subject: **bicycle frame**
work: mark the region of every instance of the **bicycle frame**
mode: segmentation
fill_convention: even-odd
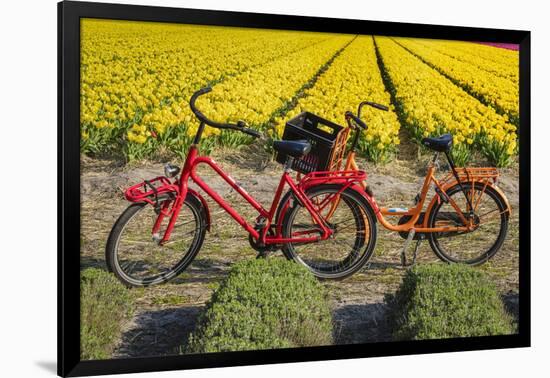
[[[314,172],[305,176],[297,185],[291,177],[289,169],[285,169],[277,188],[270,208],[266,209],[249,194],[216,164],[212,158],[205,156],[199,156],[197,145],[191,145],[182,171],[178,181],[172,183],[167,178],[162,176],[133,186],[126,191],[126,198],[133,202],[146,202],[154,206],[158,194],[175,193],[175,201],[164,201],[158,209],[158,216],[152,230],[153,236],[158,233],[165,217],[170,217],[167,229],[159,242],[160,246],[168,242],[188,192],[198,197],[196,192],[188,187],[189,179],[198,186],[223,209],[255,239],[266,245],[284,243],[302,243],[315,242],[328,239],[333,233],[331,229],[320,215],[321,211],[332,202],[333,198],[355,183],[363,180],[367,177],[364,172],[359,171],[345,172]],[[319,230],[301,231],[297,237],[283,238],[281,226],[277,225],[275,235],[268,235],[284,189],[287,185],[294,194],[296,198],[308,211]],[[250,224],[214,190],[209,186],[197,175],[196,168],[203,163],[212,169],[232,188],[258,212],[257,220],[262,219],[265,223],[259,231]],[[312,183],[316,185],[330,183],[338,183],[342,185],[341,189],[331,197],[324,199],[318,211],[304,192],[304,188],[310,187]],[[141,191],[137,188],[148,186],[153,189],[148,191]],[[150,184],[158,181],[161,185],[156,189]],[[307,236],[314,232],[316,236]]]
[[[394,211],[384,207],[380,207],[376,206],[375,212],[378,220],[385,228],[391,231],[402,232],[407,232],[413,229],[417,232],[426,233],[434,232],[471,231],[475,228],[474,219],[465,216],[463,212],[453,199],[448,197],[444,194],[446,190],[459,182],[450,175],[441,182],[437,180],[434,174],[436,170],[435,163],[438,155],[436,154],[428,170],[422,186],[418,202],[415,207],[411,208],[406,211]],[[464,226],[444,227],[428,227],[428,216],[424,217],[421,227],[416,227],[417,222],[421,215],[431,183],[433,183],[439,192],[429,203],[425,213],[429,214],[432,208],[442,200],[441,196],[444,196],[455,210],[459,218],[462,222]],[[468,176],[469,180],[464,180],[472,183],[479,182],[484,185],[484,189],[488,186],[490,186],[499,192],[505,200],[507,209],[506,211],[510,212],[510,207],[505,196],[497,187],[492,184],[490,180],[495,178],[495,174],[468,174],[469,168],[462,168],[460,174],[464,174]],[[348,155],[345,166],[345,170],[359,170],[355,159],[355,151],[351,151]],[[408,216],[412,217],[406,223],[395,225],[391,224],[386,218],[392,216]],[[481,195],[474,203],[474,212],[481,199]],[[363,189],[367,189],[366,181],[362,181],[360,184]],[[376,202],[365,190],[364,195],[369,197],[371,201]],[[475,168],[471,171],[476,172]]]

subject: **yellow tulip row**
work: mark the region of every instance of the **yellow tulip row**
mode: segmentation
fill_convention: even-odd
[[[335,35],[334,37],[315,45],[288,55],[283,58],[271,61],[261,66],[230,78],[215,86],[212,94],[199,99],[197,103],[204,113],[210,115],[217,120],[233,122],[242,119],[249,123],[252,127],[259,128],[265,127],[276,111],[284,109],[300,89],[310,82],[321,68],[340,50],[346,46],[353,38],[353,36],[343,35]],[[195,132],[191,126],[190,133]],[[192,125],[197,126],[196,121]]]
[[[406,38],[395,38],[395,41],[425,61],[439,71],[450,78],[475,96],[494,107],[499,111],[502,111],[510,116],[512,120],[517,120],[519,112],[519,87],[517,83],[504,77],[488,72],[485,67],[490,66],[485,59],[472,59],[465,61],[452,57],[432,47],[433,43],[425,44],[421,40]],[[486,49],[486,46],[471,44],[473,50],[480,46]],[[440,43],[440,46],[452,46],[452,44]],[[452,51],[452,47],[448,47],[445,51]],[[519,66],[516,64],[515,69],[519,71]]]
[[[475,44],[460,42],[396,39],[362,36],[173,24],[83,19],[81,23],[81,144],[83,152],[122,149],[129,156],[151,156],[162,145],[180,154],[199,125],[188,104],[191,94],[200,87],[211,85],[214,90],[197,101],[197,105],[208,117],[221,122],[247,121],[252,127],[264,129],[270,125],[280,138],[285,121],[306,110],[343,125],[344,111],[355,110],[361,101],[368,100],[390,105],[390,98],[378,66],[375,42],[381,55],[402,120],[424,135],[436,134],[442,130],[452,131],[458,144],[486,143],[498,154],[514,155],[516,148],[516,127],[492,108],[484,105],[445,77],[440,72],[475,89],[502,108],[511,109],[514,101],[512,69],[503,67],[517,61],[512,52]],[[382,160],[396,149],[400,124],[394,108],[388,113],[366,107],[362,115],[369,128],[362,136],[360,147],[374,160]],[[227,134],[207,139],[220,131],[208,127],[202,136],[212,144],[223,142]],[[438,69],[433,69],[412,54],[407,48]],[[494,50],[494,56],[490,56],[487,49]]]
[[[122,123],[133,122],[144,114],[149,114],[149,120],[157,122],[159,133],[168,125],[185,121],[186,114],[182,110],[189,105],[176,100],[183,99],[188,100],[193,91],[204,85],[222,80],[305,48],[316,45],[333,37],[326,33],[307,33],[185,25],[84,19],[81,24],[82,35],[81,74],[81,122],[89,127],[85,130],[120,127]],[[131,142],[143,142],[146,134],[141,133],[142,125],[136,125],[127,136]],[[168,105],[179,102],[173,106]]]
[[[513,82],[515,85],[519,85],[519,52],[475,43],[460,41],[445,41],[437,40],[417,39],[418,42],[437,51],[464,62],[473,64],[486,71],[498,76],[506,78]]]
[[[355,113],[360,102],[367,100],[372,101],[390,106],[390,95],[385,89],[377,63],[373,40],[371,36],[361,36],[356,39],[334,60],[329,69],[320,76],[313,87],[305,91],[304,97],[300,99],[295,108],[286,114],[275,119],[275,127],[280,138],[286,121],[302,112],[309,111],[336,123],[345,125],[344,114],[348,110]],[[360,145],[372,160],[381,160],[399,144],[398,136],[400,125],[394,110],[387,112],[365,107],[361,115],[368,127],[367,131],[362,133]]]
[[[386,37],[376,37],[375,40],[382,58],[384,67],[388,74],[396,97],[406,122],[419,137],[438,134],[445,130],[455,135],[455,144],[471,144],[478,139],[500,148],[504,147],[505,154],[514,155],[516,148],[516,127],[508,122],[506,118],[496,113],[494,109],[485,105],[455,85],[451,81],[410,53],[391,39]]]

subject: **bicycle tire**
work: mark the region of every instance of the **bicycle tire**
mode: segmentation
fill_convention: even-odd
[[[111,231],[106,245],[105,254],[108,270],[114,274],[126,287],[145,287],[165,283],[179,275],[192,262],[202,246],[204,240],[206,229],[206,215],[205,210],[200,200],[189,194],[188,194],[182,206],[190,209],[194,216],[196,233],[191,244],[183,256],[169,271],[156,276],[139,279],[135,277],[131,277],[128,273],[124,271],[118,258],[118,248],[120,239],[126,227],[140,211],[152,206],[144,202],[132,204],[122,213],[115,223]],[[161,200],[161,203],[173,199],[166,198]],[[157,244],[151,240],[151,247]]]
[[[485,195],[488,195],[495,203],[500,215],[500,226],[497,237],[494,242],[488,249],[473,257],[465,259],[461,259],[454,256],[442,246],[441,240],[455,237],[459,235],[463,235],[474,234],[481,226],[471,232],[457,234],[454,236],[448,236],[444,233],[435,233],[437,232],[428,233],[428,238],[430,246],[436,255],[443,261],[450,263],[461,263],[476,266],[484,263],[493,257],[499,251],[503,244],[507,234],[509,218],[506,202],[498,192],[491,187],[480,183],[475,183],[474,190],[485,191]],[[435,227],[438,215],[445,202],[441,201],[430,211],[428,222],[429,227]],[[457,194],[465,198],[460,185],[456,184],[446,191],[447,196],[451,197]],[[472,183],[463,183],[462,186],[466,192],[472,192]],[[461,242],[459,249],[464,253],[468,251],[467,243]]]
[[[340,195],[340,201],[348,205],[352,213],[356,227],[364,226],[365,242],[360,248],[358,257],[348,261],[355,251],[357,240],[355,240],[354,249],[344,259],[339,262],[340,266],[338,269],[334,269],[334,265],[323,268],[314,265],[310,263],[297,252],[295,243],[285,243],[282,249],[284,254],[287,259],[295,261],[303,265],[307,268],[317,277],[323,279],[342,279],[355,273],[365,265],[372,255],[376,244],[377,231],[376,218],[371,207],[361,194],[351,188],[347,188]],[[282,228],[283,237],[287,238],[291,237],[293,222],[300,208],[307,212],[307,210],[295,199],[293,205],[289,207],[283,215]],[[312,187],[306,191],[306,195],[311,198],[321,194],[332,193],[337,193],[341,189],[341,185],[331,184],[326,184]],[[314,246],[319,246],[324,242],[307,243]],[[361,233],[360,229],[356,234]]]

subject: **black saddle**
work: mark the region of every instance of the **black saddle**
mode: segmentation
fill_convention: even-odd
[[[451,134],[445,134],[435,138],[422,138],[422,144],[428,148],[440,152],[448,152],[453,144],[453,138]]]
[[[274,150],[292,157],[299,158],[309,153],[311,149],[311,144],[306,140],[292,140],[294,141],[286,140],[281,140],[279,141],[274,141],[273,146]]]

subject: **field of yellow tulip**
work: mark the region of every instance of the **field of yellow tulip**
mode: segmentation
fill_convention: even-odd
[[[250,126],[257,128],[265,128],[275,114],[285,110],[297,93],[307,86],[328,61],[352,41],[353,36],[338,36],[332,38],[287,55],[283,58],[267,62],[263,65],[230,78],[217,85],[210,96],[201,98],[197,102],[198,107],[203,110],[205,114],[215,114],[216,118],[233,122],[242,119],[247,121]]]
[[[416,57],[392,39],[387,37],[376,37],[376,43],[390,87],[394,94],[397,107],[403,121],[415,135],[417,139],[427,136],[433,136],[450,131],[454,136],[455,144],[454,153],[459,165],[468,162],[472,146],[479,147],[493,163],[500,166],[507,165],[516,151],[516,126],[508,122],[508,118],[499,114],[491,107],[484,104]]]
[[[159,147],[152,135],[164,136],[170,148],[185,147],[185,135],[181,137],[182,125],[185,132],[193,121],[187,102],[193,92],[202,86],[215,84],[236,75],[248,75],[249,71],[273,61],[283,61],[296,52],[311,48],[329,40],[346,39],[339,36],[320,33],[303,33],[248,29],[149,23],[140,22],[95,20],[84,19],[81,24],[82,33],[81,76],[81,103],[82,151],[96,153],[120,146],[113,141],[121,141],[126,154],[132,159],[150,155]],[[178,135],[165,135],[166,130],[173,127],[178,128]]]
[[[497,112],[507,115],[511,122],[518,124],[519,116],[519,88],[518,83],[506,77],[489,72],[483,67],[486,67],[485,61],[481,59],[474,61],[465,62],[450,56],[439,50],[447,51],[451,49],[445,47],[449,42],[439,42],[441,49],[437,50],[433,48],[434,42],[425,44],[422,39],[396,38],[395,41],[399,44],[404,47],[449,78],[484,103],[494,108]],[[487,46],[475,45],[471,48],[475,49],[478,46],[485,48]]]
[[[344,113],[349,110],[355,113],[359,104],[365,100],[373,101],[381,104],[390,105],[390,95],[385,89],[376,60],[376,55],[372,36],[359,36],[335,59],[330,68],[319,77],[315,85],[311,88],[306,90],[303,96],[292,110],[275,120],[275,125],[278,135],[281,136],[285,125],[285,121],[304,111],[313,112],[326,119],[334,120],[341,124],[345,124]],[[393,110],[386,112],[365,107],[361,118],[367,123],[368,127],[367,131],[362,133],[359,146],[369,159],[375,161],[383,161],[388,159],[400,143],[398,135],[400,126],[397,116]]]
[[[417,39],[417,41],[439,52],[461,61],[472,64],[481,69],[495,75],[506,78],[511,81],[516,85],[519,85],[519,55],[517,51],[478,44],[460,41],[447,41],[423,39]]]
[[[373,161],[389,160],[398,148],[400,127],[405,126],[418,137],[446,131],[453,133],[465,161],[473,148],[478,148],[496,165],[507,165],[516,154],[518,67],[517,53],[488,46],[462,42],[397,39],[337,34],[124,21],[83,19],[81,23],[81,152],[92,155],[124,156],[128,160],[151,158],[172,154],[183,157],[198,126],[188,104],[191,93],[207,85],[214,87],[212,93],[199,99],[196,104],[208,117],[222,122],[243,120],[275,139],[280,137],[285,121],[306,110],[344,126],[345,110],[355,111],[360,101],[369,100],[391,106],[389,113],[366,108],[362,116],[369,128],[360,141],[361,151]],[[202,149],[210,149],[219,146],[236,146],[251,141],[243,134],[207,128],[203,136]]]

